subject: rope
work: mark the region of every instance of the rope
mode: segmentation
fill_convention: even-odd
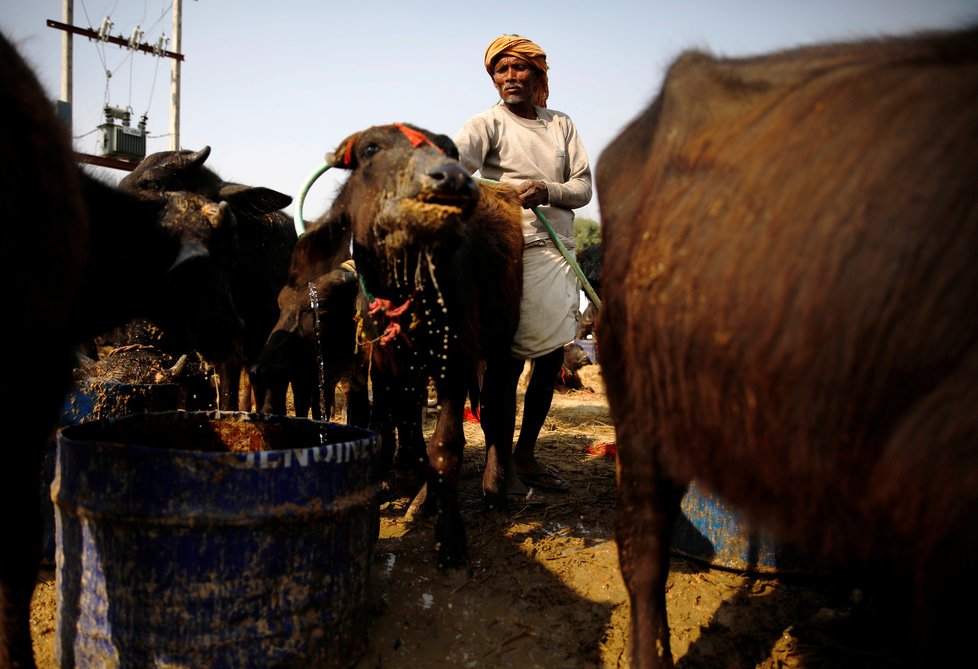
[[[375,298],[370,292],[367,287],[363,278],[362,273],[357,272],[357,275],[360,288],[364,296],[369,304],[373,302]]]

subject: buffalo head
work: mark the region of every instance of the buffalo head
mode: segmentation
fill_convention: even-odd
[[[478,185],[459,162],[454,144],[446,136],[431,134],[403,123],[369,128],[345,139],[331,157],[332,166],[354,170],[334,204],[334,210],[347,213],[350,220],[362,223],[351,231],[355,242],[366,247],[385,248],[389,255],[415,245],[426,246],[438,242],[473,211],[479,199]]]

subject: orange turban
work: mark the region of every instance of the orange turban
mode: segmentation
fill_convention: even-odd
[[[487,48],[485,54],[485,66],[488,73],[492,76],[494,62],[503,56],[514,56],[530,64],[538,72],[537,85],[532,102],[536,106],[545,107],[549,94],[546,54],[539,46],[530,40],[518,35],[504,35],[493,40]]]

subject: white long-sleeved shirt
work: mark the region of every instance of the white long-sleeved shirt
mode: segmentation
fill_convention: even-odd
[[[573,248],[573,209],[585,206],[592,198],[592,179],[589,161],[574,124],[565,113],[536,106],[537,119],[531,120],[517,116],[500,103],[466,121],[455,139],[462,164],[472,173],[478,172],[483,178],[516,184],[527,180],[541,180],[547,183],[549,204],[538,208],[569,248]],[[549,238],[549,234],[531,209],[523,211],[523,230],[526,243]]]
[[[586,154],[573,122],[566,114],[536,106],[537,118],[532,120],[517,116],[500,104],[471,118],[458,133],[455,140],[463,167],[488,179],[514,184],[529,180],[542,180],[547,184],[549,204],[538,208],[568,249],[574,249],[573,229],[574,209],[586,205],[592,197],[591,171]],[[520,307],[520,323],[510,351],[516,357],[531,359],[559,348],[574,338],[580,317],[579,281],[558,249],[543,242],[551,237],[532,209],[524,209],[522,218],[525,249],[523,256],[523,295]]]

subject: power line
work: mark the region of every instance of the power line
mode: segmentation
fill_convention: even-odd
[[[128,38],[111,35],[112,21],[106,16],[98,31],[52,20],[47,21],[47,26],[72,34],[76,34],[98,42],[99,54],[106,76],[105,104],[106,122],[100,125],[103,155],[98,156],[76,152],[76,158],[81,162],[119,169],[131,170],[135,165],[134,159],[140,159],[145,156],[145,143],[147,135],[145,126],[146,114],[142,116],[138,129],[129,128],[130,108],[125,109],[113,107],[108,104],[109,82],[112,72],[108,70],[104,54],[101,47],[107,42],[129,49],[130,73],[130,103],[132,98],[133,64],[132,51],[138,51],[175,60],[174,68],[178,69],[184,58],[182,54],[165,48],[170,39],[163,36],[154,44],[142,42],[144,31],[137,25]],[[158,72],[158,60],[153,79],[155,85]],[[66,20],[71,20],[71,12],[66,10]],[[123,120],[121,126],[115,123],[116,118]],[[164,18],[165,12],[154,24],[159,23]],[[177,48],[179,48],[179,35],[177,34]],[[179,25],[176,17],[173,25]],[[92,133],[86,133],[80,137],[85,137]],[[70,91],[67,98],[70,105]],[[125,63],[125,58],[119,66]]]

